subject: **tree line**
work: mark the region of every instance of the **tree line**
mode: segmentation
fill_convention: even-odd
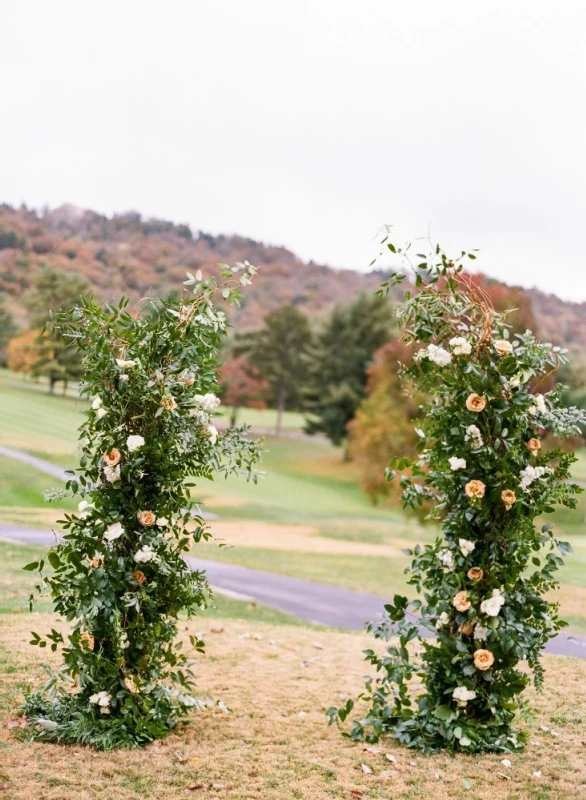
[[[415,452],[417,437],[413,423],[419,413],[420,399],[403,395],[398,376],[399,364],[408,360],[409,354],[398,338],[391,301],[373,294],[361,294],[351,303],[336,305],[329,314],[312,320],[291,303],[266,313],[260,328],[231,336],[222,355],[222,402],[229,411],[229,422],[234,427],[241,407],[276,408],[276,434],[282,433],[283,413],[290,409],[305,414],[305,433],[323,435],[343,450],[344,457],[354,459],[360,468],[363,487],[374,501],[387,497],[393,486],[384,479],[384,467],[396,452]],[[45,267],[36,274],[32,286],[23,299],[29,315],[29,327],[20,332],[0,297],[0,362],[12,369],[35,377],[46,376],[51,393],[60,382],[64,387],[80,378],[79,356],[58,335],[50,337],[43,331],[52,311],[73,309],[81,296],[89,297],[93,291],[87,282],[77,274]],[[529,300],[517,290],[489,283],[483,286],[498,311],[517,306],[510,318],[514,331],[538,330]],[[586,408],[586,361],[576,357],[572,371],[565,369],[556,377],[566,385],[566,403]]]

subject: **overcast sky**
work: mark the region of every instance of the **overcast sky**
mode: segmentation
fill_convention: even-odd
[[[0,201],[55,206],[67,202],[108,213],[133,209],[215,233],[237,233],[288,247],[303,257],[336,266],[367,268],[380,226],[394,223],[399,239],[428,234],[448,247],[481,249],[480,266],[491,275],[528,286],[535,285],[571,300],[586,300],[583,246],[586,205],[586,3],[582,0],[498,0],[488,3],[453,0],[129,0],[0,0],[0,72],[2,79],[0,130]]]

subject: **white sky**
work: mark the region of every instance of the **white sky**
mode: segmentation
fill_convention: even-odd
[[[192,224],[193,229],[240,234],[289,247],[303,257],[336,266],[365,268],[375,247],[373,240],[383,223],[393,223],[401,239],[430,234],[446,246],[481,249],[480,266],[495,277],[556,292],[565,299],[586,300],[582,230],[586,215],[586,3],[581,0],[494,0],[490,3],[452,0],[54,0],[0,0],[0,201],[54,206],[67,202],[109,213],[128,209]]]

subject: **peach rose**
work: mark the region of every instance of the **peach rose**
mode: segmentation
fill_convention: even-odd
[[[527,442],[526,446],[529,451],[533,453],[537,453],[541,447],[541,441],[536,438],[532,438]]]
[[[501,497],[508,511],[516,501],[516,496],[514,492],[510,489],[502,490]]]
[[[474,656],[474,664],[477,669],[483,671],[490,669],[493,664],[495,659],[493,654],[489,651],[484,649],[480,649],[475,651]]]
[[[465,612],[471,607],[471,603],[468,599],[466,591],[459,591],[454,597],[452,601],[453,606],[460,612]]]
[[[485,485],[482,481],[478,480],[470,480],[465,486],[465,491],[466,495],[470,498],[480,498],[484,497],[485,491]]]
[[[494,346],[497,353],[501,356],[509,355],[513,352],[513,347],[512,343],[507,340],[498,340],[494,342]]]
[[[130,693],[134,694],[138,693],[138,688],[135,682],[132,677],[128,676],[124,678],[124,684]]]
[[[102,559],[98,556],[94,556],[90,561],[90,566],[95,569],[100,567],[102,564]]]
[[[145,510],[138,512],[137,516],[139,521],[142,525],[147,527],[151,526],[155,524],[156,516],[150,510]]]
[[[142,571],[138,570],[133,573],[133,576],[139,585],[141,585],[145,582],[146,578],[145,574]]]
[[[80,639],[86,649],[90,651],[94,651],[95,641],[94,637],[91,633],[85,632],[81,634]]]
[[[112,448],[111,450],[104,453],[103,456],[103,460],[106,465],[110,467],[114,467],[119,464],[121,457],[120,451],[116,448]]]
[[[471,393],[468,397],[466,401],[466,408],[470,411],[478,413],[484,410],[486,406],[486,398],[475,393]]]
[[[468,636],[472,635],[474,629],[474,625],[471,623],[465,623],[460,626],[459,631],[464,635]]]
[[[193,385],[195,381],[195,377],[194,377],[190,375],[183,375],[179,377],[181,378],[180,379],[183,384],[188,387]]]
[[[479,567],[471,567],[467,574],[469,579],[476,581],[482,579],[483,575],[483,570]]]

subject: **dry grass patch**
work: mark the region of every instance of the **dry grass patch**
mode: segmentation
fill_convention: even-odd
[[[229,520],[219,520],[212,523],[211,528],[217,540],[222,541],[231,546],[259,548],[300,552],[357,555],[379,556],[385,558],[397,558],[403,556],[401,546],[381,545],[337,539],[326,538],[320,535],[315,527],[306,525],[286,525],[250,520],[237,521]],[[414,543],[402,539],[404,547],[410,547]],[[194,555],[198,554],[194,548]]]
[[[326,727],[325,708],[340,701],[340,694],[358,692],[366,669],[360,652],[370,641],[365,635],[315,631],[239,621],[203,620],[188,624],[190,631],[203,631],[208,644],[207,655],[200,659],[200,692],[223,699],[232,710],[230,715],[217,710],[195,714],[191,722],[165,740],[141,750],[100,753],[78,747],[19,743],[7,727],[28,680],[37,685],[42,679],[41,661],[55,657],[27,646],[30,629],[43,630],[54,621],[48,614],[31,617],[5,617],[0,632],[3,718],[0,731],[0,797],[37,800],[138,800],[148,796],[163,800],[180,797],[280,800],[343,798],[422,800],[433,794],[436,800],[530,800],[577,800],[586,796],[585,744],[586,661],[547,657],[548,680],[543,695],[531,698],[537,710],[533,739],[525,756],[511,756],[512,767],[502,765],[500,757],[424,757],[385,741],[376,752],[343,739],[336,729]]]
[[[64,513],[71,513],[57,507],[36,507],[14,506],[5,506],[0,509],[0,523],[10,524],[19,527],[32,527],[50,530],[54,529],[60,532],[60,526],[56,524],[58,520],[63,518]],[[47,484],[50,485],[50,477]]]

